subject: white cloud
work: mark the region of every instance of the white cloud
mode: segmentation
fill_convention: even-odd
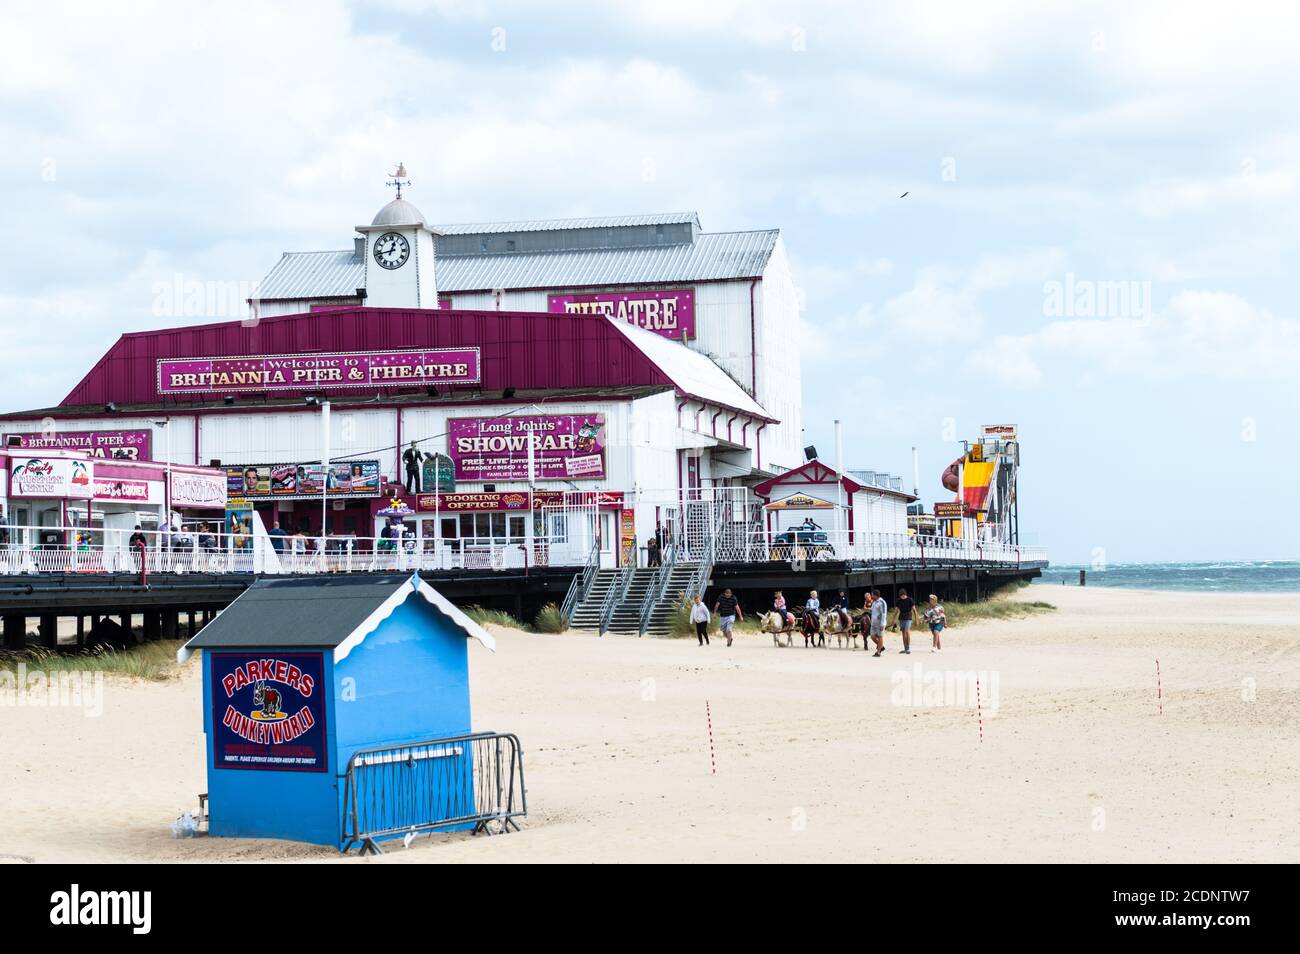
[[[1148,379],[1203,378],[1227,381],[1293,377],[1300,360],[1300,321],[1281,318],[1235,295],[1208,291],[1186,291],[1173,296],[1165,309],[1148,318],[1081,319],[1054,321],[1039,331],[1023,336],[1001,336],[969,357],[969,368],[993,375],[1002,386],[1033,389],[1045,381],[1040,365],[1051,360],[1065,360],[1071,367],[1095,369],[1107,374]]]
[[[966,364],[967,369],[983,378],[990,378],[1002,386],[1011,389],[1031,389],[1039,387],[1043,380],[1042,371],[1032,355],[1029,342],[1024,337],[1008,336],[996,336],[989,346],[974,352],[968,358]]]

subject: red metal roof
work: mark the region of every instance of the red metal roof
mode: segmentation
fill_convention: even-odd
[[[758,496],[769,497],[774,487],[784,486],[793,491],[802,485],[826,483],[835,483],[838,476],[842,480],[845,491],[851,494],[862,489],[862,485],[855,481],[851,477],[838,475],[834,469],[815,459],[798,467],[772,478],[754,485],[753,490]]]
[[[675,386],[672,377],[601,316],[509,312],[394,309],[356,307],[313,313],[265,318],[254,324],[235,321],[124,334],[65,398],[61,406],[159,403],[155,365],[160,358],[286,354],[473,346],[481,349],[482,383],[471,387],[487,392],[507,389],[585,389],[646,385]],[[330,394],[374,394],[374,387],[330,390]],[[270,391],[271,396],[299,395],[303,392]],[[383,390],[387,393],[411,390],[410,386]]]
[[[826,483],[835,484],[838,475],[835,470],[818,460],[814,459],[796,468],[754,485],[753,490],[756,494],[765,498],[770,497],[774,489],[779,487],[783,490],[796,491],[802,486]],[[861,491],[873,492],[883,496],[899,497],[909,501],[914,501],[918,498],[911,494],[886,488],[862,484],[845,474],[841,478],[845,491],[851,494]]]

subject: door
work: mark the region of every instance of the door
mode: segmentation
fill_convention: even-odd
[[[597,530],[600,552],[600,568],[605,569],[617,568],[617,558],[618,536],[614,521],[613,511],[605,510],[598,513]]]

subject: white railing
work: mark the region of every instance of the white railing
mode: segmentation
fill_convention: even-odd
[[[319,537],[234,534],[190,530],[175,532],[0,526],[0,575],[141,573],[173,573],[274,573],[405,572],[419,570],[501,570],[540,566],[582,566],[593,553],[585,538],[473,540],[427,540],[338,536]],[[1035,565],[1047,562],[1047,549],[984,541],[889,532],[833,530],[768,531],[751,529],[752,524],[719,520],[713,538],[698,540],[693,557],[709,556],[714,563],[782,562],[800,565],[831,560],[915,566],[971,565]],[[665,551],[676,555],[677,546],[670,543]]]
[[[145,530],[0,525],[0,575],[53,574],[255,573],[278,574],[356,572],[397,572],[444,569],[497,570],[552,565],[580,565],[583,559],[572,559],[575,546],[567,539],[425,540],[340,535],[318,536],[212,532],[190,529],[169,533]]]
[[[751,530],[723,533],[716,547],[715,562],[781,562],[804,563],[832,561],[853,561],[867,563],[901,563],[920,565],[1020,565],[1047,562],[1047,548],[957,538],[916,535],[896,532],[792,529],[784,531]]]

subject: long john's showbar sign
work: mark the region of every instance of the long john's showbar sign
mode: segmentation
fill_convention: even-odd
[[[157,363],[157,384],[160,395],[306,389],[385,387],[436,383],[449,384],[474,384],[480,381],[480,352],[478,348],[456,348],[369,352],[355,352],[161,359]]]

